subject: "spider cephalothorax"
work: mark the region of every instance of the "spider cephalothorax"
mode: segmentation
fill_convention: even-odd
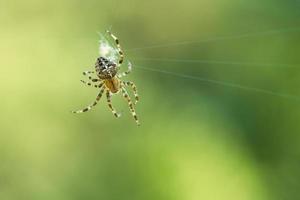
[[[99,57],[96,62],[95,65],[95,70],[97,74],[97,76],[101,79],[110,79],[114,77],[117,73],[119,69],[119,68],[116,63],[107,59],[103,57]]]
[[[83,109],[78,111],[74,111],[73,113],[79,113],[86,112],[96,106],[101,97],[106,90],[106,94],[108,105],[114,116],[119,117],[121,116],[114,108],[111,103],[111,96],[121,91],[124,97],[127,101],[131,112],[137,124],[140,125],[133,105],[137,103],[139,98],[138,97],[137,91],[136,87],[134,83],[130,81],[122,81],[120,78],[128,75],[131,71],[131,62],[128,63],[128,70],[118,75],[118,71],[123,62],[124,54],[119,43],[119,40],[111,33],[108,31],[106,32],[115,40],[117,47],[119,58],[117,62],[115,62],[107,58],[102,56],[97,59],[95,66],[95,71],[89,71],[83,72],[83,75],[88,75],[88,77],[91,82],[87,82],[82,80],[81,80],[85,85],[91,86],[93,81],[94,83],[98,82],[98,84],[94,84],[95,88],[100,88],[100,92],[98,94],[94,103]],[[132,88],[135,98],[135,103],[133,104],[129,95],[125,87],[128,86]],[[92,78],[91,74],[96,73],[98,78]],[[107,50],[106,47],[105,45],[105,50]]]

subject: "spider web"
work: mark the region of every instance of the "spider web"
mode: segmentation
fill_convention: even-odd
[[[191,79],[217,85],[239,89],[278,97],[294,100],[300,101],[300,96],[295,95],[286,93],[277,92],[263,88],[252,87],[236,83],[218,80],[187,74],[178,73],[162,69],[158,69],[151,66],[147,66],[135,65],[135,67],[139,69],[157,73],[162,73],[168,75],[174,76],[180,78]],[[277,29],[258,32],[252,33],[246,33],[238,35],[217,37],[206,40],[198,41],[187,41],[177,42],[165,44],[159,44],[146,46],[127,49],[128,52],[141,51],[151,49],[156,49],[163,48],[180,46],[185,45],[198,45],[211,42],[226,40],[232,40],[245,38],[260,37],[264,37],[272,35],[286,34],[291,33],[300,32],[300,27],[293,27],[291,28]],[[166,58],[144,57],[133,57],[132,60],[139,61],[163,62],[186,63],[216,64],[221,65],[231,65],[246,66],[269,67],[294,68],[300,67],[298,65],[286,64],[263,63],[243,62],[226,61],[216,60],[210,60],[188,59]]]
[[[104,35],[104,34],[99,33],[100,38],[99,41],[99,56],[106,58],[115,63],[117,63],[118,59],[118,52],[114,46]]]
[[[174,48],[182,46],[193,45],[200,45],[206,43],[210,43],[220,41],[231,40],[235,40],[249,38],[253,38],[266,37],[274,35],[280,35],[285,34],[296,33],[300,32],[300,27],[289,27],[287,28],[281,28],[261,31],[255,32],[249,32],[243,33],[236,35],[228,35],[211,38],[205,40],[195,41],[181,41],[170,43],[163,43],[131,48],[125,49],[124,51],[130,54],[137,52],[148,50],[167,48]],[[205,82],[212,84],[244,90],[262,94],[284,98],[294,100],[300,100],[300,96],[295,95],[291,94],[278,92],[264,88],[259,88],[227,81],[213,79],[187,74],[178,73],[173,71],[167,70],[160,67],[146,66],[144,64],[140,65],[134,64],[134,67],[144,71],[149,71],[155,73],[159,73],[179,78],[190,79]],[[145,63],[149,62],[147,61],[160,63],[167,62],[180,63],[209,64],[219,65],[242,66],[270,67],[291,68],[297,68],[299,65],[280,63],[266,63],[246,62],[234,61],[212,60],[189,59],[173,58],[144,57],[139,57],[129,56],[130,60],[137,61],[141,61]],[[115,46],[103,35],[101,35],[99,50],[100,55],[103,55],[116,62],[118,57],[118,52]],[[117,0],[114,0],[113,18],[117,19],[120,14],[117,5]],[[110,28],[111,30],[112,26],[111,24]]]

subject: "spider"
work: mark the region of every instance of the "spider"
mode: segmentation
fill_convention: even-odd
[[[132,71],[132,66],[130,62],[128,62],[128,70],[122,73],[118,74],[118,72],[124,60],[124,54],[120,45],[118,38],[109,31],[106,32],[115,42],[117,47],[118,55],[118,61],[111,61],[113,60],[100,55],[95,64],[95,71],[87,71],[83,72],[83,76],[88,76],[89,80],[88,82],[81,80],[81,82],[89,86],[93,86],[100,89],[100,91],[97,96],[95,101],[84,109],[76,111],[73,111],[73,113],[81,113],[86,112],[90,110],[97,105],[102,96],[105,91],[106,95],[108,106],[115,117],[118,118],[122,115],[115,110],[115,109],[112,105],[111,99],[112,95],[117,94],[121,91],[123,96],[127,101],[131,112],[137,124],[140,125],[138,118],[135,111],[134,105],[138,102],[139,98],[136,86],[133,82],[129,81],[123,81],[119,78],[121,78],[128,75]],[[133,91],[135,98],[135,103],[133,104],[131,99],[125,87],[125,86],[129,86]],[[92,78],[91,74],[96,74],[98,78]],[[92,84],[91,82],[95,83],[100,82],[97,84]]]

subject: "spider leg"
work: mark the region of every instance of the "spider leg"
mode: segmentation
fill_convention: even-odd
[[[132,65],[131,62],[128,62],[128,67],[127,71],[124,72],[116,76],[119,78],[123,78],[122,77],[126,76],[131,73],[132,69]]]
[[[88,86],[94,86],[96,88],[101,88],[102,87],[104,83],[102,82],[99,84],[93,84],[90,82],[86,82],[88,81],[81,80],[82,83]]]
[[[140,125],[139,121],[134,108],[133,105],[133,104],[125,88],[124,87],[120,88],[122,89],[122,92],[123,96],[127,101],[131,112],[138,126],[139,125]]]
[[[137,103],[139,100],[139,98],[136,85],[132,82],[130,81],[123,81],[122,83],[127,86],[130,86],[132,88],[135,98],[135,103],[133,104],[137,104]]]
[[[119,55],[120,55],[119,61],[119,65],[123,63],[124,58],[124,54],[119,42],[118,38],[112,34],[108,29],[107,32],[114,40],[117,46]]]
[[[121,114],[117,113],[117,112],[112,105],[111,100],[111,96],[112,96],[109,90],[106,90],[106,92],[107,102],[110,109],[114,116],[117,118],[121,117]]]
[[[92,80],[92,82],[96,82],[99,80],[97,79],[93,79],[91,75],[92,73],[93,75],[94,71],[84,71],[83,74],[84,76],[88,76],[89,80]]]
[[[93,104],[92,104],[81,110],[75,111],[72,112],[75,113],[81,113],[86,112],[90,110],[95,106],[96,106],[99,101],[100,100],[105,89],[106,88],[102,87],[96,98],[96,99]]]

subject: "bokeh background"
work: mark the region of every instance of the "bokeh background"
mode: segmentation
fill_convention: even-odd
[[[269,0],[212,0],[154,0],[150,1],[140,0],[84,1],[76,0],[46,1],[34,0],[0,0],[0,82],[1,96],[0,111],[0,199],[5,200],[51,200],[99,199],[114,200],[154,200],[230,200],[268,200],[299,199],[300,177],[300,94],[299,89],[300,77],[299,62],[300,2],[296,0],[275,1]],[[137,84],[141,99],[136,108],[142,125],[137,127],[124,100],[118,95],[113,98],[114,105],[124,115],[116,120],[107,107],[105,99],[91,112],[75,116],[69,111],[79,109],[92,102],[97,94],[97,90],[81,84],[82,71],[93,69],[98,52],[99,33],[109,28],[119,37],[127,57],[135,67],[133,73],[125,78]],[[206,82],[143,69],[141,67],[181,74],[272,91],[274,95],[251,90]],[[180,62],[167,59],[193,59],[201,62]],[[185,45],[174,45],[175,42],[191,42]],[[294,95],[281,97],[280,93]]]

